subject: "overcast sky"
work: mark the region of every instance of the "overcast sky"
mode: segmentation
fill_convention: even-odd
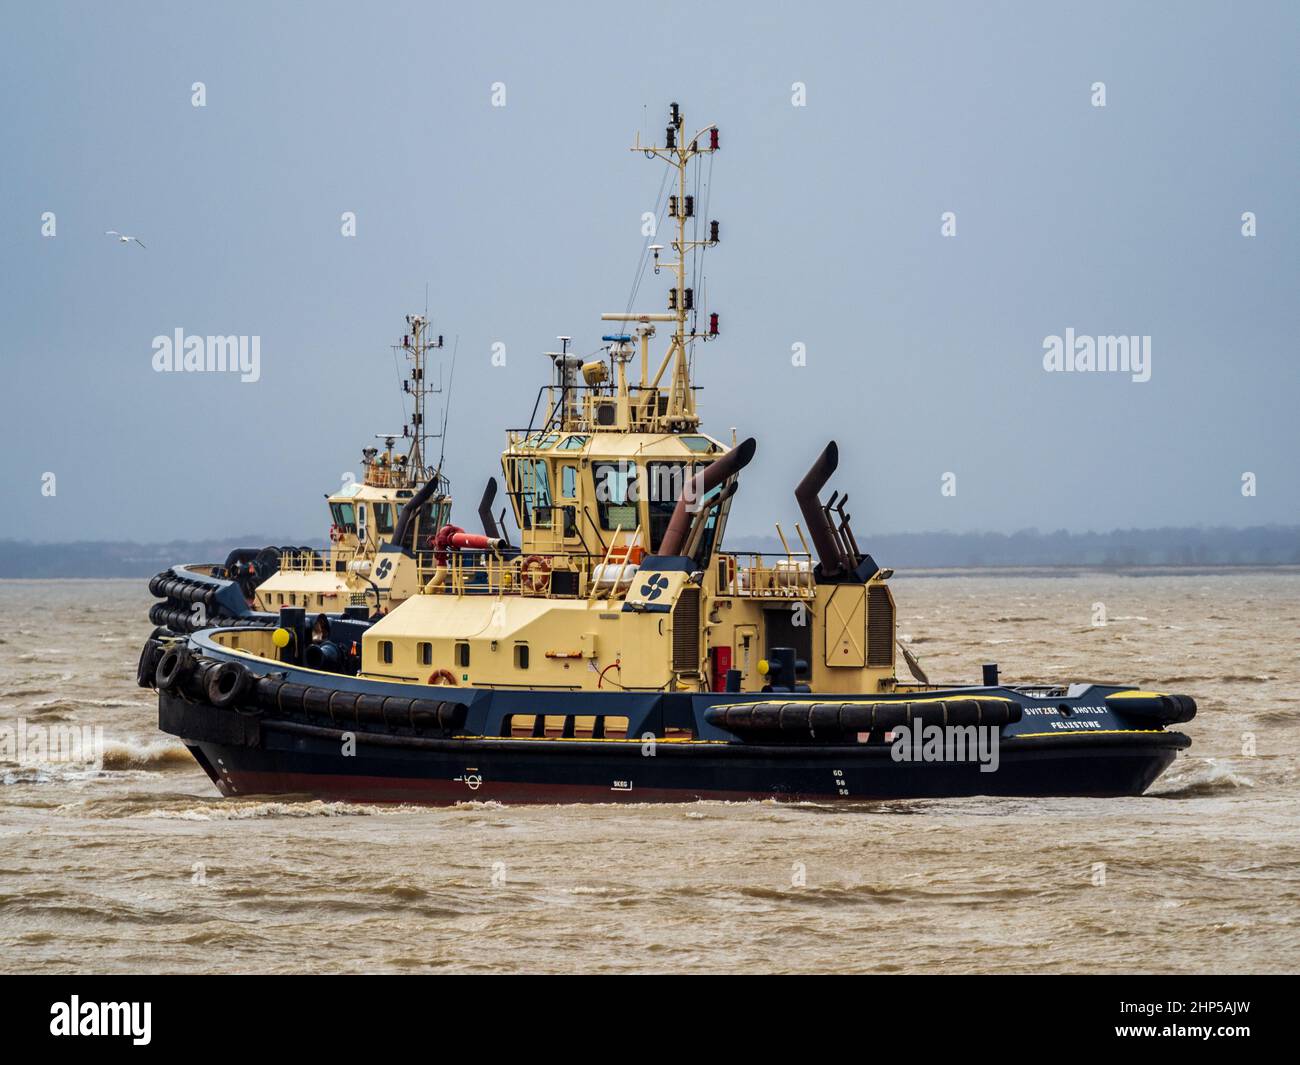
[[[600,345],[600,312],[625,307],[664,166],[626,151],[636,133],[661,138],[668,102],[681,101],[689,127],[720,126],[708,213],[722,222],[723,244],[708,255],[708,297],[724,333],[698,355],[705,429],[727,440],[731,425],[760,441],[729,528],[758,535],[797,516],[791,490],[827,439],[837,438],[860,540],[874,531],[1059,529],[1300,521],[1298,325],[1300,4],[666,3],[500,4],[9,4],[0,45],[0,338],[4,393],[1,538],[150,540],[242,534],[319,538],[329,524],[323,502],[374,435],[403,421],[391,345],[428,296],[434,324],[458,350],[447,465],[466,526],[510,427],[525,424],[559,333],[584,354]],[[154,372],[152,339],[185,333],[260,336],[261,378]],[[1074,334],[1151,336],[1151,375],[1046,372],[1044,339]],[[665,274],[642,283],[639,305],[661,311],[669,281]],[[110,228],[141,238],[146,249],[104,236]],[[356,212],[356,237],[340,234],[344,211]],[[207,106],[192,106],[193,83],[204,82]],[[506,367],[491,365],[493,343],[505,344]],[[1243,212],[1254,212],[1257,236],[1243,236]],[[956,236],[941,234],[944,212],[955,213]]]

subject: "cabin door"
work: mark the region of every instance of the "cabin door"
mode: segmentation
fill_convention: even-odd
[[[797,658],[811,664],[812,644],[812,613],[800,599],[792,604],[764,608],[764,654],[769,657],[773,648],[785,647],[794,649]]]
[[[746,687],[750,676],[757,676],[757,664],[761,656],[758,629],[757,625],[737,625],[734,630],[731,668],[740,670],[742,677],[742,688]]]

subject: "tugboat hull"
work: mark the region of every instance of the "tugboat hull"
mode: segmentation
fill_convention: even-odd
[[[254,718],[162,693],[159,726],[182,739],[222,793],[234,797],[275,794],[353,801],[446,804],[468,801],[523,803],[606,802],[676,802],[702,800],[860,801],[977,796],[1129,796],[1142,794],[1190,742],[1183,734],[1161,730],[1094,735],[1076,733],[1009,737],[1001,742],[996,770],[983,773],[975,762],[897,762],[888,745],[771,745],[710,741],[657,740],[652,746],[635,740],[436,738],[354,733],[353,754],[341,754],[349,739],[345,731],[292,721]]]

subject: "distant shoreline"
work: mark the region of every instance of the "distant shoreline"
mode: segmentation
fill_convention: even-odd
[[[1124,567],[1102,564],[1064,564],[1053,566],[1032,566],[998,565],[967,567],[896,567],[892,580],[977,577],[1051,579],[1109,575],[1134,578],[1221,576],[1269,574],[1284,576],[1300,576],[1300,564],[1261,564],[1135,566]],[[12,577],[0,576],[0,584],[111,583],[142,583],[148,579],[143,576],[66,576]]]
[[[1146,575],[1264,571],[1289,572],[1300,568],[1300,525],[1272,525],[1243,528],[1205,527],[1115,530],[1104,533],[1042,532],[1030,529],[1012,533],[933,533],[879,534],[858,530],[858,544],[881,566],[892,568],[901,575],[955,576],[973,572],[1011,576],[1062,576],[1074,572]],[[325,547],[321,540],[246,536],[143,544],[125,541],[46,543],[0,539],[0,580],[47,579],[146,579],[174,564],[223,562],[234,548],[271,544]],[[741,556],[748,553],[786,554],[775,536],[734,535],[725,539],[727,549]],[[799,540],[787,536],[797,551]]]

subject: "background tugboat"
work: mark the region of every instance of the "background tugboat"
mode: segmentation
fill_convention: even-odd
[[[410,416],[400,433],[378,434],[384,448],[363,448],[361,481],[351,480],[326,498],[330,513],[329,546],[324,548],[272,546],[233,550],[222,564],[177,564],[151,578],[149,591],[161,600],[150,608],[150,621],[177,633],[195,632],[214,624],[261,627],[275,622],[279,608],[287,606],[338,614],[349,608],[369,616],[385,612],[419,590],[417,566],[432,557],[431,536],[450,521],[452,503],[441,460],[430,466],[429,441],[444,438],[446,416],[438,433],[427,432],[426,413],[428,397],[441,391],[441,381],[432,384],[427,377],[430,354],[443,348],[443,337],[431,337],[426,315],[407,315],[407,332],[393,349],[406,355],[409,365],[401,393],[412,401]],[[491,482],[485,504],[490,506],[496,483]],[[399,440],[408,444],[405,455],[395,450]]]
[[[501,461],[521,547],[508,549],[488,510],[482,535],[443,525],[430,560],[397,543],[419,573],[420,590],[377,621],[354,609],[341,616],[281,603],[275,628],[221,628],[148,642],[141,656],[140,683],[158,686],[160,728],[182,739],[223,794],[277,793],[443,803],[468,798],[515,801],[666,800],[733,798],[867,799],[924,796],[1140,794],[1190,741],[1164,725],[1192,718],[1196,705],[1187,697],[1098,684],[999,685],[996,666],[986,666],[979,686],[946,686],[896,678],[893,576],[858,545],[843,496],[820,497],[840,458],[834,442],[826,446],[794,493],[803,519],[779,556],[723,552],[726,519],[756,441],[724,444],[702,432],[690,372],[695,346],[719,336],[719,316],[698,306],[691,284],[700,255],[719,242],[719,223],[697,218],[687,168],[720,147],[716,126],[689,133],[674,103],[663,144],[632,149],[669,162],[676,181],[665,206],[676,227],[666,262],[653,247],[653,268],[673,275],[666,311],[602,315],[629,331],[606,334],[601,359],[557,352],[541,421],[511,432]],[[649,347],[660,322],[673,328],[667,350],[654,370]],[[629,382],[629,365],[639,356],[640,380]]]

